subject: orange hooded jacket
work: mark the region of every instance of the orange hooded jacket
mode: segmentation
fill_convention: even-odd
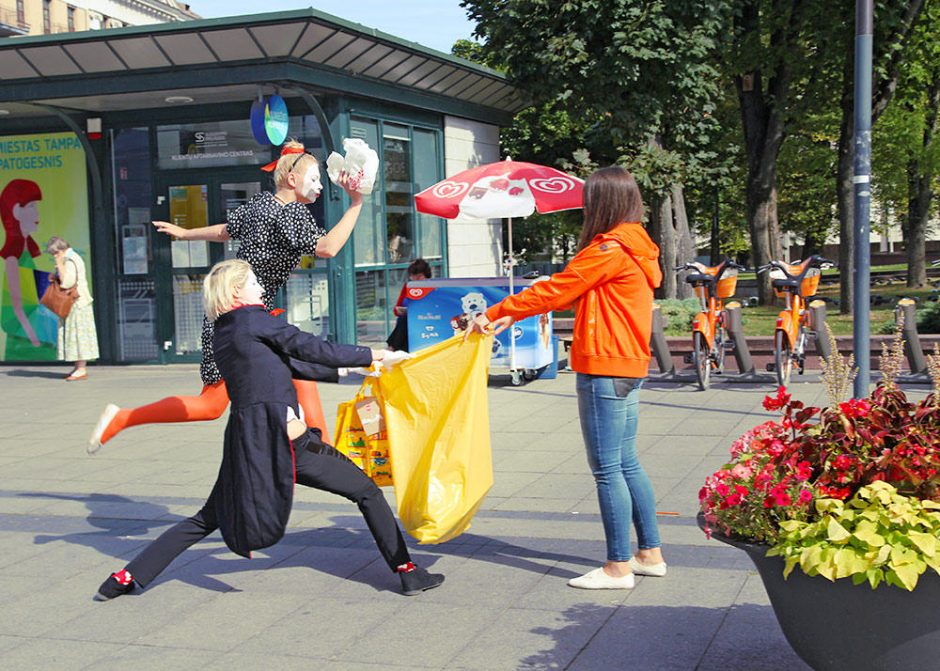
[[[646,377],[648,372],[652,315],[653,289],[661,284],[662,273],[658,263],[659,249],[652,241],[640,223],[622,223],[607,232],[597,236],[571,260],[564,270],[489,308],[485,314],[491,321],[507,315],[519,320],[534,315],[566,308],[577,301],[573,340],[570,352],[570,367],[577,372],[616,377]]]

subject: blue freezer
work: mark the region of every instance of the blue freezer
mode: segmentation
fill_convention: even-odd
[[[408,333],[409,349],[413,352],[454,336],[451,318],[462,314],[471,315],[478,313],[499,302],[509,294],[508,278],[452,278],[408,282],[405,303],[408,309]],[[552,340],[552,314],[534,316],[518,322],[495,338],[491,364],[497,366],[510,366],[510,337],[515,338],[515,369],[539,369],[553,363]],[[539,280],[514,278],[514,292],[518,293]]]

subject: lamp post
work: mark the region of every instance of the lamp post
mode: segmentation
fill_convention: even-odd
[[[854,383],[854,397],[861,398],[867,397],[870,383],[870,211],[871,189],[871,116],[873,16],[873,0],[856,0],[856,23],[854,77],[854,221],[853,225],[854,247],[854,306],[853,347],[858,370]]]

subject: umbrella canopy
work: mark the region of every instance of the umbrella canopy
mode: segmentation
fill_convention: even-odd
[[[581,208],[583,204],[583,180],[550,167],[508,160],[484,165],[460,172],[424,190],[415,196],[416,209],[420,212],[450,219],[463,215],[478,218],[525,217],[535,212],[544,213]]]

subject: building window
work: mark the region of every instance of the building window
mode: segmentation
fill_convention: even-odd
[[[26,26],[25,13],[25,4],[24,0],[17,0],[16,4],[17,18],[17,22],[19,26]]]
[[[71,6],[67,6],[67,26],[68,32],[75,32],[75,8]]]
[[[351,118],[350,135],[362,139],[379,153],[381,167],[373,196],[364,200],[359,220],[353,234],[353,247],[356,270],[356,335],[358,344],[377,344],[383,342],[395,320],[391,312],[403,283],[407,280],[407,266],[420,256],[430,263],[434,277],[444,276],[444,220],[415,212],[413,195],[441,179],[440,130],[365,118]]]
[[[43,30],[44,34],[51,34],[51,18],[50,16],[51,0],[43,0]]]

